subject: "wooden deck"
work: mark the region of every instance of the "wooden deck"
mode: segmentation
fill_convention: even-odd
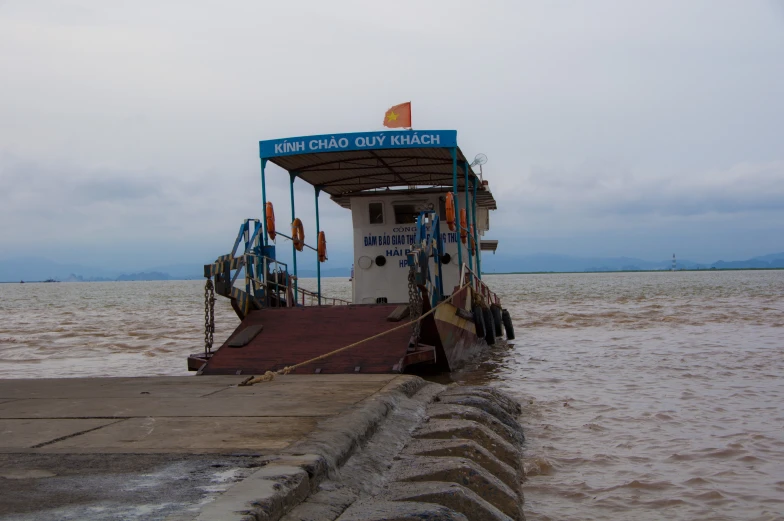
[[[252,311],[210,359],[203,370],[203,374],[255,374],[282,369],[345,346],[400,325],[402,322],[391,322],[386,319],[397,307],[396,303],[375,305],[326,306],[300,307]],[[377,339],[317,362],[302,367],[293,372],[300,374],[375,373],[390,373],[406,354],[411,334],[410,327],[405,327]],[[229,347],[234,338],[240,336],[247,327],[262,325],[263,329],[246,344],[241,347]]]

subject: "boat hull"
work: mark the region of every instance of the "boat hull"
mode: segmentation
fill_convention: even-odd
[[[423,342],[433,342],[436,348],[438,369],[447,372],[456,371],[483,352],[487,345],[483,338],[477,337],[473,315],[470,310],[471,302],[471,287],[466,287],[457,291],[450,301],[444,302],[437,306],[435,312],[428,316],[423,322]],[[424,313],[430,310],[426,302]]]

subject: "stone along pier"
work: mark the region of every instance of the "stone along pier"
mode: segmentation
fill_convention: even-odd
[[[521,447],[524,435],[518,423],[519,405],[494,389],[437,385],[411,375],[288,375],[251,386],[240,386],[247,376],[0,380],[0,520],[80,519],[353,521],[366,520],[523,520]]]

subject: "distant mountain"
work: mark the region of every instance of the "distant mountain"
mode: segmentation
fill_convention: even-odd
[[[732,261],[726,262],[722,260],[716,262],[711,265],[712,268],[721,269],[737,269],[760,268],[784,268],[784,252],[782,253],[777,253],[756,257],[743,261]]]
[[[621,257],[599,258],[546,254],[534,254],[526,256],[520,256],[484,255],[482,259],[482,270],[489,273],[524,272],[573,272],[594,271],[598,272],[611,271],[659,270],[671,270],[672,258],[660,261],[650,261],[634,258]],[[742,261],[725,261],[721,260],[711,264],[703,264],[684,259],[677,259],[677,269],[734,269],[765,268],[784,268],[784,253],[761,256]]]
[[[74,274],[89,278],[96,278],[114,280],[121,272],[71,263],[58,263],[47,259],[36,257],[22,257],[12,259],[0,260],[0,282],[17,282],[21,280],[32,281],[41,281],[51,278],[59,280],[66,280]]]
[[[150,267],[130,273],[71,263],[59,263],[47,259],[34,257],[0,260],[0,282],[39,281],[50,279],[66,282],[138,281],[143,280],[182,280],[203,279],[203,264],[185,263]],[[350,277],[350,268],[330,268],[322,270],[322,277]],[[299,277],[316,277],[316,270],[299,270]]]
[[[776,253],[752,258],[751,260],[758,260],[770,262],[773,261],[780,260],[784,259],[784,252],[780,253]]]
[[[85,278],[80,275],[72,274],[66,278],[61,281],[66,282],[100,282],[113,281],[116,279],[112,278],[96,277],[91,277]]]
[[[128,275],[124,274],[117,277],[116,281],[150,281],[167,280],[171,280],[172,278],[169,274],[165,273],[157,272],[141,272],[139,273],[133,273]]]
[[[487,272],[571,272],[594,271],[647,270],[669,269],[672,260],[653,262],[637,258],[619,257],[602,258],[590,257],[579,257],[563,255],[545,254],[531,254],[533,255],[522,256],[482,255],[482,271]],[[697,265],[689,260],[679,261],[679,266],[683,267]]]
[[[173,276],[162,270],[149,270],[128,274],[117,271],[71,263],[60,263],[37,257],[25,257],[12,259],[0,260],[0,282],[39,281],[50,279],[66,282],[93,282],[143,280],[167,280],[185,278]],[[198,273],[199,278],[204,273],[201,267]]]
[[[728,262],[722,261],[718,261],[710,265],[711,268],[720,269],[725,269],[762,268],[769,268],[771,267],[770,263],[762,260],[749,259],[744,261],[732,261]]]
[[[204,272],[204,263],[182,263],[180,264],[175,264],[158,266],[148,267],[143,270],[145,272],[159,272],[168,274],[171,279],[181,280],[202,279]]]
[[[60,263],[36,257],[0,260],[0,282],[39,281],[50,279],[73,282],[151,280],[199,280],[203,278],[203,264],[185,263],[151,267],[128,274],[120,271],[70,263]],[[539,253],[525,256],[486,254],[482,260],[482,270],[487,273],[532,272],[632,271],[639,270],[670,270],[672,260],[648,261],[642,259],[625,257],[582,257]],[[684,259],[677,259],[677,269],[737,269],[760,268],[784,268],[784,252],[750,258],[740,261],[728,261],[720,260],[711,264],[702,264]],[[322,269],[322,277],[350,277],[350,267]],[[316,269],[300,269],[299,277],[316,277]]]
[[[784,268],[784,252],[752,258],[751,261],[759,261],[768,262],[769,266],[767,267],[776,268]]]

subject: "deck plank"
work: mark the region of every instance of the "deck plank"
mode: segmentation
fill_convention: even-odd
[[[278,370],[310,359],[401,325],[388,323],[387,318],[398,306],[394,304],[382,305],[368,305],[305,307],[260,310],[251,312],[209,361],[202,374],[236,374],[238,369],[243,375]],[[389,373],[405,355],[411,333],[410,328],[404,327],[379,338],[328,358],[302,367],[293,372],[302,374],[313,373],[319,368],[321,374],[354,373],[357,366],[361,373]],[[240,349],[228,348],[227,344],[248,327],[262,324],[264,329]]]

